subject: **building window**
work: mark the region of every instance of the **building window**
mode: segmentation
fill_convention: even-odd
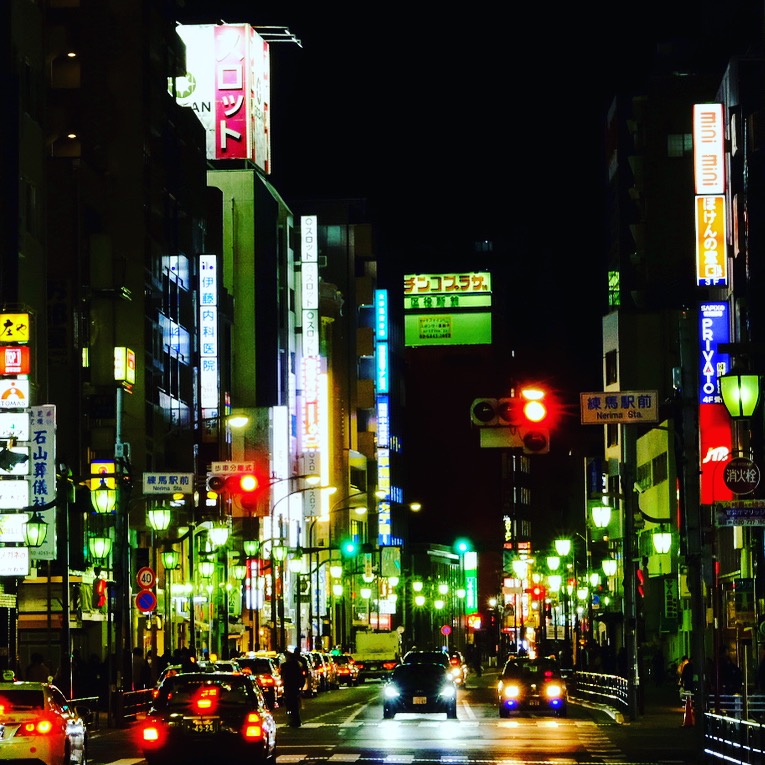
[[[683,134],[669,134],[667,137],[667,157],[682,157],[692,153],[693,148],[692,141],[692,134],[687,133]]]

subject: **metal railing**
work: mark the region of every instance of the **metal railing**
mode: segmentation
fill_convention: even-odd
[[[706,697],[703,718],[703,762],[707,765],[762,765],[765,761],[765,693],[748,692],[744,694],[710,694]],[[628,712],[627,680],[617,676],[577,671],[567,676],[567,684],[571,698],[580,698],[604,704],[621,713]],[[693,699],[691,693],[682,693],[681,697]]]

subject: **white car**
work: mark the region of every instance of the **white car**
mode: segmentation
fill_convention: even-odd
[[[0,682],[0,762],[4,761],[44,763],[44,765],[86,765],[87,733],[86,724],[79,711],[72,706],[57,687],[50,684],[37,682]]]

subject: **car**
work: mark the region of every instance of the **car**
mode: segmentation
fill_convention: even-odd
[[[457,688],[448,669],[440,663],[430,662],[413,662],[399,665],[392,670],[382,689],[384,719],[393,719],[398,712],[423,714],[432,713],[445,713],[448,719],[457,719]]]
[[[275,659],[266,656],[238,657],[237,662],[243,672],[251,674],[256,680],[270,709],[274,709],[280,705],[283,699],[284,690],[280,673]]]
[[[140,746],[148,765],[164,763],[218,762],[224,752],[227,760],[238,760],[274,765],[276,761],[277,725],[253,676],[245,673],[209,672],[188,672],[168,676],[162,682],[146,717],[138,726]]]
[[[450,666],[449,656],[445,651],[439,650],[410,650],[402,657],[402,664],[419,663],[436,663],[446,668]]]
[[[457,685],[463,685],[466,683],[468,674],[468,667],[463,655],[461,652],[454,650],[449,653],[449,661],[450,671],[454,680]]]
[[[87,761],[87,709],[73,706],[56,686],[48,683],[4,680],[0,685],[0,761],[27,762],[37,765],[85,765]]]
[[[336,669],[328,654],[321,651],[311,651],[309,653],[314,662],[314,665],[319,676],[320,686],[320,690],[325,691],[337,687]]]
[[[334,654],[331,659],[335,665],[338,685],[356,686],[359,682],[359,671],[351,654]]]
[[[322,688],[321,683],[321,676],[315,661],[309,652],[302,652],[301,657],[306,667],[307,673],[306,683],[303,692],[303,696],[309,698],[317,696]]]
[[[524,658],[511,659],[505,663],[497,684],[498,708],[500,718],[508,718],[512,712],[534,711],[539,712],[551,712],[559,717],[565,717],[567,713],[567,687],[556,661],[548,658]]]

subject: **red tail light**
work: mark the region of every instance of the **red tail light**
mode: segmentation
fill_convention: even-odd
[[[163,745],[166,733],[165,729],[160,722],[147,722],[140,728],[140,735],[141,743],[147,747]]]
[[[216,686],[199,689],[193,701],[193,706],[197,714],[203,714],[211,712],[216,706],[219,698],[220,689]]]
[[[275,679],[270,675],[258,675],[258,681],[262,686],[271,687],[275,685]]]
[[[42,717],[22,723],[15,736],[49,735],[58,727],[60,729],[60,725],[56,726],[56,721],[48,717]]]
[[[388,662],[384,662],[382,667],[386,670],[393,670],[397,665],[398,667],[398,662],[394,661],[390,661]]]
[[[259,713],[248,713],[242,732],[244,737],[249,740],[259,740],[263,738],[263,733],[262,722]]]

